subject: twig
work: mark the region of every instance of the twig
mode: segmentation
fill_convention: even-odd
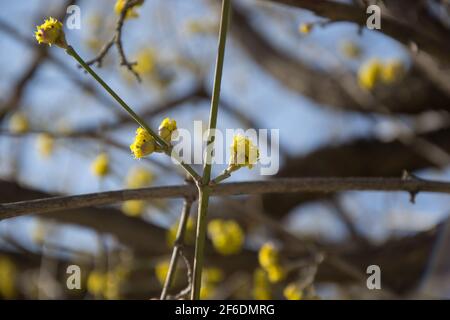
[[[168,292],[172,284],[177,266],[179,254],[180,254],[184,245],[184,241],[186,228],[188,221],[193,200],[192,198],[186,198],[184,201],[183,207],[178,227],[171,258],[168,271],[166,277],[164,285],[161,293],[160,300],[165,300]]]
[[[132,67],[138,63],[136,62],[129,62],[124,51],[122,41],[122,31],[125,19],[129,9],[138,4],[143,0],[127,0],[121,12],[115,28],[115,33],[111,40],[104,45],[96,57],[86,62],[88,66],[96,63],[98,67],[101,67],[103,60],[114,44],[117,49],[120,59],[120,66],[126,66],[129,71],[133,73],[136,78],[140,83],[141,79],[139,75]]]

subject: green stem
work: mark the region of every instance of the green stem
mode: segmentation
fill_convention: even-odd
[[[213,91],[211,103],[209,125],[209,134],[207,144],[207,150],[202,179],[202,183],[198,185],[199,195],[199,201],[196,242],[191,297],[192,300],[198,300],[201,286],[201,279],[203,264],[204,252],[206,233],[206,219],[209,202],[210,190],[209,186],[211,174],[212,153],[208,150],[213,150],[215,137],[213,132],[216,128],[222,76],[226,41],[231,3],[231,0],[223,0],[222,5],[219,39],[215,75]]]
[[[161,146],[165,153],[174,158],[179,162],[182,167],[192,176],[195,181],[199,181],[201,178],[195,171],[193,168],[186,164],[175,154],[171,154],[171,146],[165,141],[149,127],[143,119],[138,115],[116,94],[112,88],[108,86],[98,74],[81,58],[72,46],[67,46],[66,53],[73,57],[107,92],[130,114],[132,118],[152,136],[157,142]]]

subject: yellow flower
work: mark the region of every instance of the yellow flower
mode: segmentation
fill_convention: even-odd
[[[267,273],[269,281],[273,283],[276,283],[281,281],[285,278],[286,274],[285,270],[284,269],[281,265],[276,264],[268,267],[265,269]]]
[[[16,297],[16,288],[15,286],[17,274],[16,267],[12,261],[8,257],[4,256],[0,256],[0,296],[4,299],[12,299]]]
[[[153,173],[148,170],[142,167],[133,167],[129,172],[126,178],[126,184],[127,188],[140,188],[148,186],[153,182],[154,178]]]
[[[155,151],[156,147],[156,143],[154,139],[144,128],[140,127],[136,130],[136,134],[134,142],[130,145],[130,149],[136,159],[139,159],[150,154]]]
[[[109,158],[107,154],[105,153],[100,153],[94,160],[91,166],[91,170],[93,174],[97,176],[102,177],[106,176],[109,172]]]
[[[242,248],[245,238],[244,233],[242,229],[238,223],[232,220],[227,220],[216,219],[211,221],[208,225],[208,234],[217,252],[223,255],[230,255],[238,253]]]
[[[345,41],[341,43],[340,48],[340,49],[344,56],[351,59],[355,59],[361,56],[361,51],[360,47],[355,44],[354,42],[350,41]]]
[[[253,286],[252,293],[255,300],[267,300],[271,299],[271,289],[270,284],[268,280],[266,272],[262,269],[261,268],[257,268],[254,272],[253,277]]]
[[[142,0],[143,1],[138,1],[136,4],[129,8],[125,16],[126,19],[131,18],[137,18],[139,15],[136,11],[135,9],[143,4],[144,1]],[[120,15],[122,12],[125,6],[127,1],[125,0],[117,0],[114,7],[114,10],[117,15]]]
[[[185,236],[184,240],[185,244],[193,244],[195,239],[195,222],[193,218],[189,217],[186,225]],[[171,247],[173,246],[176,239],[176,236],[179,224],[179,221],[178,221],[172,225],[168,231],[167,234],[166,238],[168,246]]]
[[[303,293],[298,284],[294,283],[290,283],[284,288],[283,293],[284,297],[289,300],[301,300],[303,296]]]
[[[37,147],[38,151],[41,156],[46,158],[50,156],[52,154],[54,147],[54,138],[50,135],[46,133],[43,133],[38,135],[37,140]]]
[[[224,275],[222,270],[220,268],[214,267],[208,267],[203,270],[202,277],[202,281],[209,283],[213,283],[216,284],[220,282],[224,279]]]
[[[241,135],[234,135],[231,147],[231,154],[230,161],[228,169],[230,171],[234,171],[240,168],[246,166],[250,169],[255,165],[259,158],[259,152],[258,148],[254,145],[250,139]]]
[[[165,281],[169,268],[169,264],[170,264],[168,260],[164,260],[159,262],[158,262],[156,266],[155,267],[155,274],[157,278],[161,285],[164,285]]]
[[[87,291],[91,294],[95,296],[99,296],[103,294],[106,284],[107,278],[106,280],[106,275],[97,271],[93,271],[88,275],[87,284]]]
[[[164,140],[169,143],[171,141],[174,131],[177,130],[177,124],[175,120],[167,117],[161,123],[159,127],[159,134],[163,140]]]
[[[136,59],[137,63],[133,68],[136,72],[142,75],[148,74],[152,74],[155,70],[156,66],[156,56],[154,51],[150,49],[143,49],[143,50],[139,52]]]
[[[379,81],[382,73],[383,67],[381,63],[378,59],[371,59],[361,65],[358,71],[358,82],[360,86],[364,89],[370,90],[374,88]]]
[[[259,263],[263,268],[267,268],[271,266],[276,265],[279,263],[279,253],[275,246],[274,247],[273,243],[267,242],[260,249],[258,255]]]
[[[44,21],[44,23],[36,27],[38,29],[35,33],[35,37],[39,44],[44,43],[50,46],[53,44],[63,48],[67,48],[68,46],[63,29],[63,24],[56,19],[50,17]]]
[[[29,123],[27,118],[24,114],[20,112],[15,112],[11,117],[9,123],[10,132],[18,134],[28,131],[29,127]]]
[[[298,29],[300,33],[307,34],[308,34],[312,31],[313,27],[313,24],[311,23],[303,23],[299,25],[299,29]]]
[[[404,63],[400,60],[395,59],[388,62],[383,66],[381,75],[382,81],[386,84],[391,84],[397,81],[403,77],[405,73],[405,68]]]
[[[127,200],[129,201],[124,201],[122,205],[122,211],[127,215],[133,217],[137,217],[141,216],[144,211],[146,207],[146,202],[143,200]]]

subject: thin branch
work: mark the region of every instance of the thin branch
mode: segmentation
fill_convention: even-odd
[[[223,183],[209,187],[212,196],[223,196],[253,194],[282,193],[328,193],[348,191],[402,191],[414,194],[421,192],[430,192],[450,194],[450,183],[446,182],[421,179],[411,176],[405,178],[367,178],[363,177],[351,178],[283,178],[261,181],[254,181],[227,183]],[[93,206],[107,205],[128,200],[164,198],[174,198],[195,197],[197,193],[197,187],[189,185],[155,187],[127,190],[121,190],[69,196],[63,196],[9,203],[0,204],[0,219],[10,218],[27,214],[34,214],[69,209]]]
[[[132,67],[138,63],[136,62],[129,62],[124,51],[122,41],[122,31],[125,19],[128,12],[132,7],[142,2],[142,0],[127,0],[121,12],[115,28],[115,32],[111,40],[106,43],[99,52],[96,57],[86,62],[88,66],[96,63],[98,67],[101,67],[103,60],[114,44],[117,49],[120,59],[120,66],[126,66],[129,71],[134,74],[134,75],[139,82],[141,81],[139,74]]]
[[[193,198],[186,198],[184,201],[183,207],[178,227],[171,258],[168,271],[166,277],[164,285],[161,293],[160,300],[165,300],[168,292],[172,284],[177,266],[178,262],[179,255],[184,245],[184,241],[186,228],[188,221],[193,200]]]

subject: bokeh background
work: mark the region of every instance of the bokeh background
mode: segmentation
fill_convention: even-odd
[[[410,48],[381,31],[371,31],[352,22],[331,20],[294,6],[283,6],[275,1],[235,0],[226,52],[218,128],[279,128],[280,177],[361,176],[401,177],[403,169],[422,178],[445,180],[449,178],[447,153],[450,149],[448,62],[429,54],[425,65]],[[68,195],[128,188],[127,177],[138,168],[151,174],[142,186],[183,184],[183,173],[161,154],[135,161],[129,151],[136,126],[118,106],[61,48],[38,45],[34,38],[35,26],[51,15],[63,20],[67,6],[75,3],[81,10],[81,29],[65,29],[67,41],[88,61],[112,38],[118,17],[111,0],[87,1],[0,1],[0,202],[4,203],[60,195]],[[242,250],[232,255],[223,255],[208,242],[207,266],[217,279],[207,284],[204,297],[216,299],[258,298],[254,273],[258,267],[257,250],[267,240],[277,244],[286,263],[294,266],[288,280],[300,282],[306,298],[446,298],[450,296],[447,219],[450,198],[446,195],[419,193],[413,204],[408,193],[347,192],[333,195],[275,195],[214,198],[210,208],[209,217],[237,221],[246,235]],[[159,296],[164,266],[171,251],[171,240],[181,209],[183,200],[160,200],[92,208],[86,208],[0,220],[0,294],[1,298],[40,299],[147,299]],[[142,78],[141,83],[120,63],[116,48],[112,48],[96,71],[155,128],[165,116],[177,119],[178,127],[193,130],[194,120],[208,121],[220,10],[217,0],[146,0],[137,10],[139,17],[126,20],[123,29],[123,46],[129,60],[139,62],[135,68]],[[449,42],[449,1],[422,1],[420,6],[406,1],[390,0],[381,9],[395,20],[436,40]],[[360,82],[374,63],[393,64],[399,68],[391,83],[377,83],[371,89]],[[364,279],[367,265],[380,265],[383,290],[368,290]],[[82,290],[66,289],[66,267],[72,263],[82,267]],[[105,176],[94,174],[92,167],[100,153],[108,156],[109,170]],[[259,175],[259,169],[237,171],[229,180],[270,179]],[[287,280],[264,287],[273,299],[282,299]],[[186,266],[181,263],[173,294],[186,286]],[[340,1],[344,4],[365,13],[363,1]],[[311,247],[315,253],[325,253],[325,260],[311,260]],[[186,254],[191,255],[192,242],[187,241]],[[215,166],[215,175],[225,167]]]

